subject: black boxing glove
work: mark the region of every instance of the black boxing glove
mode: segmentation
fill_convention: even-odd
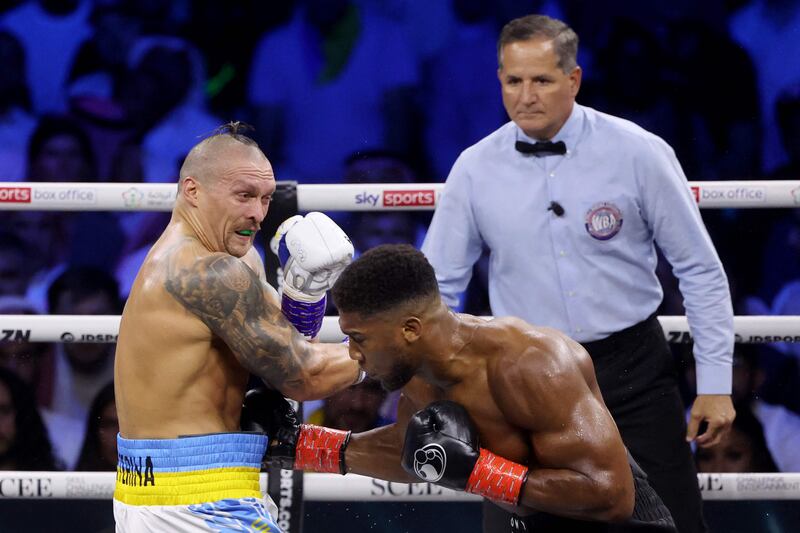
[[[466,410],[461,405],[451,401],[437,401],[414,414],[408,423],[401,463],[406,472],[423,480],[457,490],[477,494],[492,500],[517,505],[529,468],[498,456],[479,446],[478,431]]]
[[[285,398],[277,391],[261,388],[247,391],[244,400],[241,425],[243,430],[264,432],[270,439],[265,457],[267,463],[288,470],[293,469],[345,474],[344,454],[351,432],[332,429],[314,425],[300,424],[296,412]]]
[[[243,403],[240,425],[243,431],[253,431],[266,434],[269,439],[268,449],[265,458],[270,464],[277,464],[282,468],[291,469],[293,464],[297,437],[300,426],[296,412],[290,403],[277,390],[260,387],[247,391]]]

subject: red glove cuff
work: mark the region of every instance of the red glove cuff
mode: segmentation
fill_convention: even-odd
[[[479,458],[472,471],[466,487],[466,492],[476,494],[489,499],[514,505],[518,503],[522,489],[528,474],[528,468],[524,466],[496,455],[485,449],[481,448]]]
[[[337,430],[319,426],[303,424],[300,428],[296,446],[294,469],[317,472],[345,474],[344,451],[349,441],[351,432]]]

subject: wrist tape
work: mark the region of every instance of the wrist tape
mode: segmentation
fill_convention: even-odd
[[[350,438],[351,432],[338,430],[314,425],[302,424],[296,444],[294,469],[317,472],[346,474],[344,453]]]
[[[305,302],[296,300],[288,296],[284,290],[281,302],[281,309],[284,315],[287,319],[298,331],[309,339],[316,337],[321,329],[326,307],[326,296],[323,296],[321,300],[314,302]]]
[[[481,448],[479,458],[474,467],[465,488],[466,492],[476,494],[491,500],[507,503],[514,505],[518,504],[523,487],[528,474],[528,468],[522,465],[496,455],[485,449]]]

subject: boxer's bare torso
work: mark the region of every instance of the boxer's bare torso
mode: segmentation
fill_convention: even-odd
[[[437,400],[453,400],[466,408],[479,430],[482,445],[496,454],[533,467],[561,463],[561,447],[547,443],[548,425],[555,415],[561,423],[573,425],[576,438],[590,421],[595,431],[603,430],[616,433],[614,422],[606,411],[589,356],[579,345],[556,330],[532,326],[518,319],[508,318],[488,321],[468,315],[458,315],[462,324],[456,340],[449,346],[450,352],[441,365],[435,365],[429,373],[416,376],[403,388],[399,424],[410,414]],[[516,419],[515,404],[520,404],[519,416],[526,419]],[[570,406],[572,413],[562,413],[561,406]]]
[[[233,431],[238,428],[241,404],[249,374],[225,343],[215,335],[203,321],[170,293],[170,288],[180,283],[192,283],[187,273],[196,265],[205,263],[213,256],[198,240],[182,231],[182,224],[173,222],[149,253],[134,283],[123,313],[116,353],[116,399],[122,435],[127,438],[173,438],[180,435]],[[281,314],[274,291],[266,283],[260,258],[252,248],[243,258],[229,260],[242,261],[263,284],[257,291],[271,302],[275,313]],[[195,295],[211,306],[217,295],[207,292]]]
[[[526,403],[541,402],[542,398],[534,399],[531,390],[536,390],[540,395],[552,394],[555,402],[558,395],[572,393],[566,390],[548,391],[553,386],[544,367],[550,367],[549,373],[577,369],[586,386],[584,402],[604,404],[596,382],[591,361],[585,352],[574,349],[573,342],[551,328],[537,328],[515,319],[497,319],[489,322],[463,314],[460,318],[474,330],[471,337],[457,355],[459,363],[450,367],[457,370],[442,380],[441,386],[433,385],[418,376],[404,388],[403,393],[415,411],[437,400],[450,400],[464,405],[478,428],[483,446],[497,454],[517,462],[536,467],[546,460],[540,450],[532,450],[540,442],[531,440],[533,429],[515,424],[501,406],[518,401],[517,395],[527,395]],[[525,389],[515,389],[508,379],[522,378],[521,373],[527,374],[524,379],[527,385]],[[535,415],[543,420],[556,409],[551,408],[549,413],[543,411]]]
[[[398,463],[408,421],[413,413],[438,400],[452,400],[464,406],[478,429],[481,446],[500,456],[531,468],[525,491],[533,491],[542,510],[558,510],[575,486],[575,479],[608,479],[609,474],[632,495],[633,488],[627,456],[616,426],[603,402],[589,356],[579,344],[554,329],[535,327],[513,317],[488,321],[468,315],[456,315],[440,308],[420,319],[432,331],[414,352],[421,354],[415,376],[403,387],[397,420],[393,426],[353,435],[347,450],[348,471],[389,479],[413,481]],[[351,350],[367,370],[378,377],[391,376],[397,369],[382,356],[380,319],[371,320],[342,313],[339,318],[343,331],[351,333]],[[525,514],[526,510],[518,508],[516,512]]]

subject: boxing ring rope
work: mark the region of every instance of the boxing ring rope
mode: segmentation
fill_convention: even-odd
[[[177,192],[176,183],[155,184],[149,183],[61,183],[7,182],[0,184],[0,210],[87,211],[171,211]],[[302,212],[319,211],[434,210],[444,185],[440,183],[356,184],[296,185],[297,209]],[[783,208],[800,207],[800,180],[745,181],[708,181],[688,182],[699,208]]]
[[[304,500],[309,501],[345,502],[349,501],[370,502],[479,502],[481,497],[427,483],[410,483],[390,482],[354,474],[347,475],[306,473],[304,477]],[[0,499],[73,500],[107,500],[112,498],[116,479],[116,472],[45,472],[8,471],[0,473]],[[700,473],[697,478],[704,500],[800,500],[800,473]],[[262,472],[260,481],[262,492],[266,491],[267,475]]]
[[[121,317],[117,315],[0,315],[0,341],[53,342],[57,343],[78,342],[87,342],[110,343],[116,342]],[[800,316],[736,316],[733,321],[737,343],[748,343],[800,342]],[[686,316],[660,316],[658,318],[668,340],[673,343],[687,343],[691,341],[691,337]],[[330,316],[324,318],[320,338],[323,342],[340,342],[344,336],[338,325],[338,317]]]

